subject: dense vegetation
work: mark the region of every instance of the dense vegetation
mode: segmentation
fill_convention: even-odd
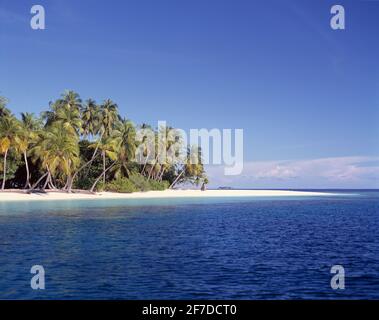
[[[33,190],[38,189],[64,190],[70,192],[76,189],[86,189],[91,191],[102,190],[121,192],[160,190],[171,188],[180,183],[207,184],[207,180],[201,160],[194,164],[189,161],[182,163],[161,163],[154,157],[144,154],[145,162],[141,164],[134,160],[137,146],[135,137],[137,128],[153,128],[145,124],[137,127],[129,120],[120,116],[117,104],[109,99],[98,105],[92,98],[83,103],[78,94],[72,91],[67,91],[57,100],[49,103],[49,110],[36,117],[33,113],[22,113],[19,119],[7,108],[7,100],[0,96],[0,172],[1,189],[14,188]],[[153,131],[157,139],[160,127]]]

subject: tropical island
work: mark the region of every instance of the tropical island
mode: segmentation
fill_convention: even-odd
[[[176,185],[184,182],[198,185],[202,183],[204,188],[208,182],[202,163],[159,163],[157,157],[148,155],[144,149],[145,160],[141,163],[134,161],[137,147],[136,138],[136,127],[129,119],[121,117],[116,103],[109,99],[98,105],[92,98],[83,103],[79,95],[73,91],[67,91],[58,99],[49,103],[49,109],[38,116],[28,112],[22,113],[19,120],[7,107],[7,99],[0,96],[0,172],[2,176],[1,190],[12,189],[23,189],[29,192],[50,190],[72,193],[76,190],[123,192],[124,193],[143,191],[172,189]],[[140,128],[148,128],[154,131],[157,138],[159,128],[155,129],[143,123]]]
[[[142,150],[143,161],[136,161],[136,150],[141,147],[136,141],[136,133],[138,129],[151,129],[156,141],[162,128],[153,128],[145,123],[137,126],[130,120],[121,116],[117,104],[109,99],[100,104],[91,98],[83,102],[78,93],[66,90],[58,99],[49,103],[49,108],[38,116],[25,111],[18,119],[7,107],[7,99],[0,96],[0,165],[1,183],[0,200],[32,200],[87,199],[99,194],[103,198],[131,198],[184,197],[284,196],[321,195],[325,193],[269,190],[209,190],[205,192],[208,181],[201,158],[201,150],[198,150],[198,161],[190,162],[191,150],[197,146],[181,146],[189,151],[185,162],[170,162],[160,163],[157,156],[149,152],[148,148]],[[201,184],[201,190],[173,190],[178,184],[192,185],[198,188]],[[164,148],[170,148],[170,142]],[[163,130],[173,130],[170,127]],[[180,143],[180,139],[174,142]]]

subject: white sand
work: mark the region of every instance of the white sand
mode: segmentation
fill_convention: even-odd
[[[72,193],[70,194],[62,192],[47,191],[46,193],[38,193],[28,194],[22,191],[0,191],[0,202],[11,201],[57,200],[97,199],[135,199],[168,198],[193,198],[220,197],[224,198],[231,197],[258,197],[297,196],[327,196],[333,195],[332,193],[299,191],[265,190],[209,190],[205,191],[195,190],[170,190],[160,191],[138,192],[125,194],[117,193],[103,192],[95,194],[91,194],[83,192]]]

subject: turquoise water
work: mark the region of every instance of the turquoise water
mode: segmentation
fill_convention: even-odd
[[[350,192],[339,192],[340,196],[316,197],[198,199],[104,200],[91,200],[18,203],[0,203],[0,299],[7,299],[196,299],[237,299],[366,298],[379,298],[379,193],[375,191],[355,191],[353,197]],[[336,264],[344,265],[346,274],[345,290],[335,291],[330,288],[330,267]],[[46,289],[37,291],[30,288],[30,268],[34,265],[43,265],[46,273]]]

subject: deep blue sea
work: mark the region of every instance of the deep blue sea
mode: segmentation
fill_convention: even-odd
[[[379,299],[379,191],[350,190],[338,191],[338,196],[293,198],[170,199],[162,200],[118,200],[66,201],[19,203],[0,203],[0,299]],[[43,265],[45,272],[45,290],[32,290],[30,284],[33,275],[29,272],[33,265]],[[345,270],[345,289],[333,290],[330,285],[332,275],[329,271],[333,265],[342,265]]]

